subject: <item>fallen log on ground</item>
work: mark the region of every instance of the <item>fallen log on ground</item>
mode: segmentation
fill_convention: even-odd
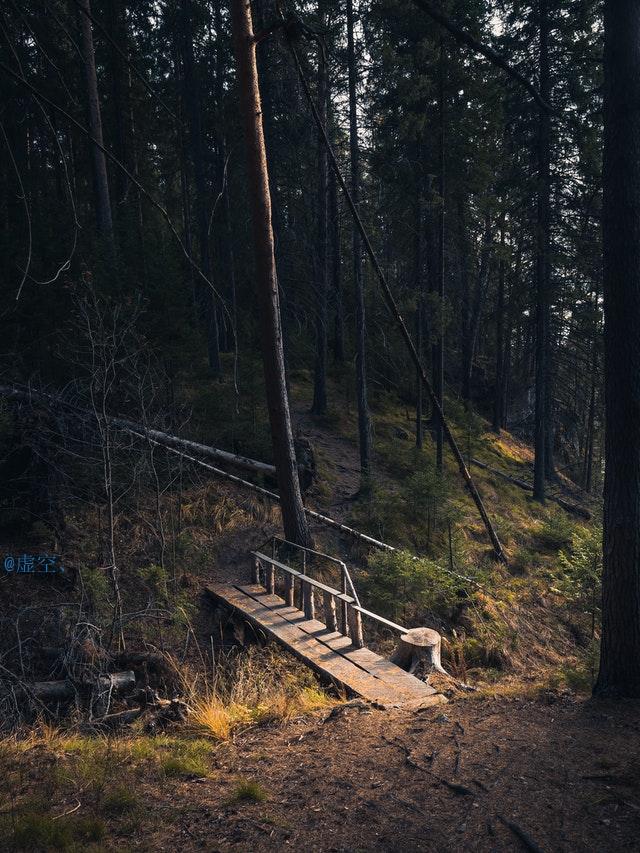
[[[66,702],[71,700],[81,691],[94,691],[100,693],[123,693],[135,687],[135,675],[133,671],[129,670],[101,676],[92,681],[86,681],[76,682],[70,679],[36,682],[21,682],[19,686],[22,694],[44,703],[53,702]]]
[[[533,492],[533,485],[521,479],[494,468],[476,458],[471,458],[471,463],[476,466],[526,491]],[[556,495],[548,494],[547,499],[556,503],[564,509],[569,512],[590,521],[592,516],[591,512],[586,508],[579,505],[573,504]]]
[[[128,432],[140,433],[163,445],[181,447],[193,453],[230,465],[257,473],[275,477],[275,466],[193,441],[142,425],[118,416],[108,416],[107,420],[111,425]],[[79,407],[45,391],[11,385],[0,385],[0,395],[25,402],[37,401],[49,405],[63,405],[76,413],[80,417],[89,418],[94,416],[90,410]]]

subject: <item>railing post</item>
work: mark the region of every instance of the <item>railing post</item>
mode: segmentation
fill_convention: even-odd
[[[273,595],[275,592],[275,568],[273,563],[268,563],[267,567],[266,576],[266,582],[265,586],[268,593]]]
[[[315,592],[312,586],[303,580],[303,607],[306,618],[310,620],[315,619]]]
[[[352,607],[348,607],[348,620],[350,625],[352,642],[356,648],[364,648],[364,643],[361,614]]]
[[[256,585],[260,585],[260,576],[262,564],[258,557],[254,557],[252,572],[252,583]]]
[[[338,629],[336,609],[335,597],[332,593],[324,592],[323,595],[323,603],[325,620],[325,624],[328,630],[335,633]]]
[[[340,631],[345,636],[349,636],[350,630],[348,615],[348,605],[346,601],[340,600]],[[342,580],[342,593],[347,595],[347,581],[346,574],[343,567],[341,568]]]
[[[305,592],[306,585],[304,582],[303,578],[300,579],[299,602],[299,609],[306,613],[306,590]],[[303,577],[306,576],[306,551],[303,550],[302,555],[302,573]]]
[[[294,577],[290,574],[286,572],[285,581],[285,598],[286,604],[290,607],[294,607]]]

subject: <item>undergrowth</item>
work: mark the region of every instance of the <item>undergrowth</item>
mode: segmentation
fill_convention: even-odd
[[[339,700],[322,690],[309,670],[293,661],[274,647],[261,648],[252,647],[241,653],[233,652],[218,658],[214,676],[202,689],[197,683],[190,686],[192,713],[190,718],[192,727],[218,740],[226,740],[238,729],[253,725],[280,722],[334,705]]]

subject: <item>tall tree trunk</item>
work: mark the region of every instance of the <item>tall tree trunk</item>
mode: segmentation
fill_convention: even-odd
[[[216,126],[217,178],[221,212],[218,222],[220,238],[218,242],[223,279],[227,282],[232,317],[222,319],[221,329],[224,325],[225,351],[233,351],[237,345],[237,302],[235,268],[235,257],[231,224],[231,214],[229,196],[229,177],[227,173],[227,146],[225,134],[224,91],[224,76],[226,55],[221,8],[221,0],[215,0],[213,6],[216,42],[216,78],[215,82]]]
[[[116,44],[123,50],[127,50],[127,34],[124,24],[122,6],[120,0],[107,0],[107,13],[108,31],[110,38],[108,60],[112,105],[111,110],[113,124],[114,144],[114,151],[119,161],[129,168],[129,161],[127,139],[127,114],[128,110],[127,85],[124,75],[123,60],[115,46]],[[116,219],[118,219],[118,206],[125,198],[128,186],[128,178],[120,169],[116,169],[113,174],[115,195]]]
[[[549,327],[550,245],[550,194],[551,190],[550,155],[551,117],[548,110],[539,108],[537,158],[537,182],[536,291],[535,433],[534,438],[535,449],[533,495],[536,500],[545,502],[545,479],[550,467],[547,456],[549,450],[548,429],[551,405],[550,389],[548,385],[549,373],[549,350],[550,344]],[[548,0],[538,0],[539,29],[539,90],[543,99],[548,102],[550,94],[549,39],[550,27],[548,11]]]
[[[500,236],[500,254],[498,268],[498,275],[496,309],[496,361],[493,418],[493,431],[499,434],[503,424],[502,415],[504,408],[504,360],[505,352],[504,337],[505,303],[505,260],[504,256],[505,240],[505,228],[503,219]]]
[[[276,32],[264,40],[257,45],[257,60],[263,110],[263,123],[267,156],[272,165],[269,176],[272,213],[272,225],[274,233],[276,266],[282,274],[288,246],[292,241],[289,232],[289,223],[286,216],[286,199],[284,190],[279,186],[276,158],[280,142],[278,131],[277,114],[289,111],[288,106],[281,103],[296,87],[291,81],[288,49],[282,57],[283,47]],[[279,282],[285,362],[287,372],[292,327],[295,313],[294,299],[288,284],[283,284],[281,275]],[[271,26],[276,19],[279,7],[276,0],[254,0],[254,10],[257,30],[261,31]],[[287,90],[283,96],[282,89]]]
[[[367,389],[366,350],[366,324],[365,299],[360,234],[354,222],[353,233],[353,273],[356,308],[356,387],[358,410],[358,426],[361,478],[361,488],[368,488],[371,469],[371,431]],[[347,46],[349,102],[349,134],[351,169],[351,194],[355,207],[359,205],[360,189],[360,152],[358,134],[357,99],[356,86],[358,76],[355,53],[353,0],[347,0]]]
[[[445,164],[445,95],[444,91],[445,75],[445,62],[444,43],[440,38],[438,73],[439,135],[438,147],[439,153],[438,193],[441,200],[438,212],[438,257],[437,266],[438,324],[436,341],[432,349],[432,366],[434,391],[440,408],[444,413],[444,306],[445,284],[445,195],[446,187]],[[444,435],[443,424],[437,416],[434,424],[436,445],[436,467],[441,471],[443,467],[443,455]]]
[[[113,242],[113,223],[105,154],[99,146],[104,146],[100,103],[98,90],[93,37],[90,17],[91,13],[90,0],[79,0],[81,9],[80,18],[81,41],[87,89],[89,128],[91,135],[97,144],[90,142],[94,185],[97,227],[100,234],[110,242]]]
[[[199,82],[196,74],[193,44],[193,29],[191,0],[180,0],[184,95],[189,129],[189,139],[194,172],[196,212],[201,269],[207,278],[211,282],[212,268],[209,245],[207,205],[208,198],[202,134],[200,92]],[[206,330],[209,366],[213,375],[218,376],[221,371],[219,351],[219,331],[214,294],[206,283],[198,284],[199,307]]]
[[[269,184],[256,60],[255,45],[249,0],[232,0],[232,16],[241,105],[243,114],[249,191],[252,214],[256,275],[267,402],[271,428],[274,458],[281,501],[283,524],[286,538],[301,545],[309,545],[311,541],[300,490],[286,386],[278,287],[275,261]]]
[[[329,213],[331,244],[331,285],[334,299],[335,315],[333,344],[334,358],[338,364],[343,363],[345,358],[344,339],[344,311],[342,287],[340,214],[338,202],[338,195],[335,175],[332,170],[329,175]]]
[[[423,206],[421,173],[416,174],[416,200],[415,223],[414,252],[414,282],[416,305],[415,316],[416,340],[416,347],[419,357],[423,358],[424,294],[423,255]],[[423,408],[422,379],[419,371],[416,371],[416,447],[421,450],[423,443]],[[420,147],[420,142],[418,142],[418,150]]]
[[[606,453],[605,458],[602,635],[600,667],[594,693],[601,696],[640,698],[640,431],[637,424],[640,406],[640,5],[634,0],[605,0],[603,214],[605,345],[605,385]]]
[[[466,406],[470,407],[472,403],[472,387],[473,369],[484,303],[489,277],[491,258],[492,235],[490,218],[488,213],[485,217],[485,227],[476,280],[474,295],[467,336],[468,340],[465,349],[466,358],[464,368],[463,397]]]
[[[317,223],[315,265],[316,346],[314,376],[314,390],[311,410],[314,415],[323,416],[327,411],[327,347],[328,299],[327,217],[328,195],[328,167],[327,152],[320,134],[317,141],[318,151]],[[318,50],[318,72],[317,76],[319,113],[324,128],[327,124],[327,111],[328,89],[327,67],[322,50]],[[323,0],[319,1],[318,14],[322,30],[325,19]]]

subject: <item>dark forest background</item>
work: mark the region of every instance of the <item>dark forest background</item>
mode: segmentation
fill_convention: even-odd
[[[246,429],[247,399],[261,400],[258,332],[244,160],[228,9],[216,0],[126,4],[120,0],[8,3],[2,3],[0,212],[1,368],[3,380],[44,387],[72,398],[102,383],[99,406],[163,425],[184,423],[194,399],[209,401],[194,431],[229,450],[268,459],[272,451],[266,434]],[[296,46],[345,175],[352,178],[349,117],[357,124],[355,180],[361,212],[395,296],[435,375],[442,341],[445,407],[471,421],[477,414],[534,441],[548,479],[559,469],[589,491],[601,489],[602,437],[600,172],[601,104],[601,24],[596,3],[446,2],[442,8],[459,26],[496,50],[539,88],[554,110],[546,113],[517,82],[462,45],[412,4],[370,0],[355,5],[322,0],[296,8],[310,31]],[[315,414],[332,412],[332,387],[356,402],[361,379],[356,363],[357,321],[365,325],[367,394],[370,403],[390,392],[412,407],[419,403],[415,373],[366,263],[362,264],[363,311],[359,311],[352,220],[327,164],[283,32],[276,32],[258,46],[288,376],[307,370],[314,380]],[[106,182],[93,145],[78,126],[96,128],[88,75],[87,28],[93,41]],[[278,10],[270,0],[257,0],[253,13],[257,33],[277,20]],[[347,17],[351,17],[354,45],[349,51]],[[355,83],[350,105],[349,70]]]

